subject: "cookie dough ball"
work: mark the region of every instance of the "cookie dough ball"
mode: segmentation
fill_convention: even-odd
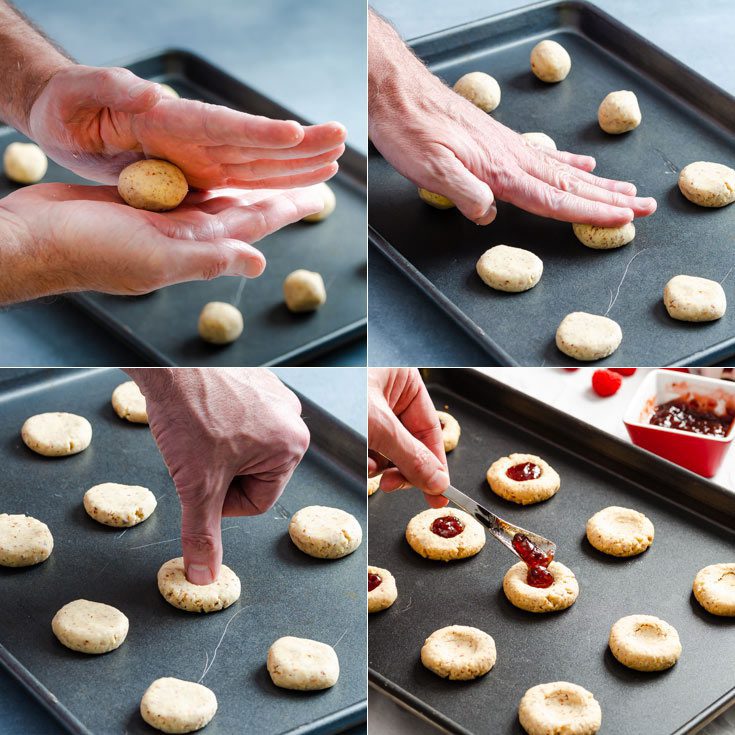
[[[239,599],[241,592],[241,584],[239,578],[230,568],[223,564],[218,578],[215,582],[207,585],[193,584],[186,579],[183,557],[178,557],[170,560],[162,565],[157,574],[158,589],[162,596],[173,606],[185,611],[207,613],[227,608]]]
[[[419,187],[418,192],[420,199],[434,208],[442,210],[450,209],[455,207],[454,203],[446,197],[440,194],[434,193]]]
[[[9,567],[22,567],[35,565],[46,560],[50,555],[53,549],[53,538],[48,526],[44,523],[32,517],[24,515],[11,515],[2,513],[0,517],[0,566]]]
[[[216,713],[218,704],[215,694],[209,689],[201,684],[165,676],[154,681],[145,692],[140,702],[140,713],[145,722],[154,728],[166,733],[190,733],[205,727],[213,718]]]
[[[693,585],[693,593],[696,599],[703,608],[712,614],[720,616],[735,616],[735,562],[714,564],[706,567],[697,572]]]
[[[531,51],[530,60],[531,69],[535,76],[543,82],[554,83],[564,80],[567,76],[571,68],[571,59],[565,48],[557,42],[550,40],[545,40],[538,43]]]
[[[497,460],[487,470],[486,479],[494,493],[507,500],[523,505],[537,503],[551,498],[560,489],[560,478],[557,472],[543,459],[535,455],[515,453]]]
[[[526,291],[534,287],[539,281],[543,272],[543,262],[532,252],[519,248],[502,245],[497,245],[485,252],[477,262],[476,269],[483,282],[494,289],[513,293]]]
[[[426,510],[413,517],[409,522],[406,529],[406,539],[415,552],[426,558],[434,560],[449,561],[470,557],[482,550],[486,541],[485,529],[475,518],[463,511],[456,509],[443,508]]]
[[[520,723],[528,735],[554,735],[564,733],[570,735],[594,735],[601,728],[601,709],[599,703],[589,691],[578,685],[568,682],[561,681],[537,685],[527,690],[520,702],[518,711]]]
[[[722,164],[712,162],[698,161],[685,166],[681,171],[678,180],[678,185],[683,195],[694,204],[705,207],[723,207],[735,201],[735,170]]]
[[[631,242],[635,237],[635,227],[632,221],[618,227],[601,227],[592,225],[576,223],[572,225],[574,233],[580,242],[589,248],[602,250],[619,248]]]
[[[13,142],[5,149],[3,158],[4,172],[7,178],[14,182],[22,184],[30,184],[39,183],[46,173],[48,165],[47,157],[38,145],[31,143]]]
[[[216,301],[207,303],[201,311],[198,322],[198,331],[201,338],[207,342],[219,345],[232,343],[242,334],[244,323],[242,314],[234,305]]]
[[[485,112],[490,112],[497,108],[500,103],[501,97],[501,91],[498,82],[491,76],[483,72],[471,72],[461,77],[454,85],[454,91],[474,104]]]
[[[289,523],[288,532],[293,542],[301,551],[316,558],[329,559],[341,558],[353,552],[360,546],[362,539],[362,528],[354,516],[340,509],[323,506],[308,506],[296,512]]]
[[[161,90],[165,96],[176,99],[180,98],[179,94],[174,88],[169,85],[165,83],[158,83]]]
[[[680,657],[682,648],[676,629],[665,621],[650,615],[630,615],[620,619],[612,626],[609,639],[609,647],[615,658],[624,665],[635,670],[648,672],[665,670],[672,667]]]
[[[556,334],[556,345],[561,352],[575,359],[582,361],[592,361],[601,359],[610,355],[616,351],[622,340],[622,331],[618,323],[607,317],[581,312],[573,312],[566,316],[559,325]]]
[[[557,146],[552,138],[543,132],[528,132],[522,134],[522,137],[531,145],[535,147],[557,150]]]
[[[368,497],[378,491],[380,485],[380,481],[382,477],[382,473],[372,478],[368,478],[367,483]]]
[[[554,578],[554,582],[547,588],[539,588],[527,584],[528,567],[525,562],[521,561],[511,567],[504,576],[503,583],[503,590],[508,600],[515,606],[526,611],[536,613],[544,613],[560,611],[569,608],[577,599],[579,592],[579,585],[573,572],[560,562],[554,561],[548,566],[548,570]]]
[[[338,658],[334,648],[327,644],[318,641],[290,636],[285,636],[275,641],[269,649],[267,659],[267,669],[274,684],[279,687],[294,690],[322,690],[332,687],[338,680],[340,671]]]
[[[717,320],[725,314],[727,306],[726,295],[720,283],[704,278],[685,275],[677,275],[668,281],[664,289],[663,301],[669,316],[677,320],[693,322],[704,322]]]
[[[603,553],[618,557],[628,557],[640,554],[650,547],[654,539],[654,527],[652,523],[644,514],[632,509],[616,506],[611,506],[595,513],[586,523],[586,536],[592,546]]]
[[[65,605],[57,612],[52,621],[52,630],[59,641],[66,647],[79,652],[91,654],[102,654],[118,648],[125,640],[129,627],[129,622],[126,616],[116,608],[106,604],[79,599]]]
[[[323,279],[319,273],[302,269],[298,269],[287,276],[283,283],[283,292],[286,305],[289,310],[295,313],[313,311],[317,309],[326,302],[327,296]]]
[[[309,223],[313,223],[320,222],[328,218],[334,211],[336,207],[336,197],[333,191],[326,183],[323,182],[317,185],[324,201],[324,205],[321,211],[305,216],[302,221]]]
[[[118,181],[118,190],[120,195],[127,204],[135,208],[156,212],[170,211],[180,205],[188,193],[188,184],[184,175],[178,167],[166,161],[155,159],[146,159],[130,164],[121,171]]]
[[[442,431],[442,435],[445,453],[451,452],[458,444],[461,432],[460,426],[458,422],[453,416],[446,412],[442,411],[437,411],[437,416],[439,420]]]
[[[141,486],[127,485],[115,483],[103,483],[94,486],[85,493],[83,500],[84,507],[88,515],[95,520],[104,525],[115,527],[132,527],[146,520],[155,510],[157,503],[155,496],[149,489]]]
[[[488,673],[495,665],[497,656],[494,639],[483,631],[470,626],[452,625],[437,630],[427,638],[421,650],[421,661],[425,667],[440,676],[452,680],[471,680]]]
[[[127,381],[116,387],[112,394],[111,402],[115,413],[121,418],[134,423],[148,424],[148,419],[145,398],[137,385],[134,381]]]
[[[74,414],[62,412],[55,412],[35,415],[26,420],[21,431],[21,435],[24,442],[30,449],[43,456],[56,457],[72,455],[81,452],[87,448],[91,442],[92,436],[92,427],[88,420],[83,417]]]
[[[379,612],[388,608],[394,603],[397,597],[397,588],[395,579],[391,573],[386,569],[370,566],[368,566],[368,613],[372,613]]]
[[[598,110],[598,121],[602,130],[610,134],[621,134],[632,130],[639,126],[642,118],[636,95],[632,91],[623,90],[609,93],[602,102]]]

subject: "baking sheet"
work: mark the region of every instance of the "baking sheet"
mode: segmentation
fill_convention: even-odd
[[[517,720],[517,706],[525,690],[539,683],[563,680],[580,684],[592,692],[602,707],[602,733],[644,733],[648,735],[693,732],[735,700],[735,620],[708,615],[690,594],[695,573],[705,565],[732,560],[735,550],[735,498],[719,487],[488,378],[465,370],[426,370],[426,380],[436,408],[449,411],[459,421],[462,431],[458,447],[448,455],[451,483],[505,519],[550,538],[558,544],[557,558],[573,570],[580,584],[580,597],[569,610],[547,614],[527,613],[509,604],[502,590],[502,577],[517,559],[490,537],[481,553],[465,561],[446,563],[422,559],[403,538],[408,520],[427,506],[417,492],[377,493],[369,499],[370,563],[391,570],[397,580],[398,600],[387,611],[369,616],[369,663],[371,684],[451,733],[497,734],[524,733]],[[656,674],[638,673],[619,664],[606,649],[610,626],[622,616],[641,613],[659,616],[678,629],[684,651],[675,668]],[[485,676],[470,682],[449,682],[426,670],[419,661],[420,647],[433,630],[452,624],[476,626],[494,637],[498,652],[497,665]],[[545,458],[561,475],[561,489],[553,499],[524,508],[495,496],[486,485],[485,472],[493,460],[513,452],[529,452]],[[634,507],[651,518],[657,535],[652,546],[641,556],[623,560],[600,554],[585,541],[585,522],[594,512],[613,504]]]
[[[565,315],[575,310],[608,315],[622,325],[623,343],[603,364],[650,366],[711,364],[735,353],[735,328],[731,312],[715,323],[693,324],[669,319],[662,302],[663,286],[673,276],[681,273],[722,281],[727,294],[732,294],[732,232],[735,221],[735,207],[704,209],[685,200],[676,186],[678,171],[691,161],[706,160],[735,165],[735,99],[589,3],[547,1],[414,40],[411,47],[450,86],[465,73],[478,70],[492,74],[501,86],[503,100],[491,116],[519,132],[544,131],[554,139],[559,149],[594,155],[599,176],[634,181],[640,194],[657,198],[658,211],[650,217],[636,220],[636,239],[629,245],[612,251],[592,251],[578,242],[569,224],[543,219],[500,202],[495,223],[479,228],[455,211],[436,211],[419,200],[414,186],[394,171],[371,145],[370,152],[370,242],[384,254],[501,364],[578,365],[554,346],[555,330]],[[545,262],[541,283],[523,294],[506,294],[483,285],[475,270],[476,261],[484,251],[499,243],[530,249]],[[641,127],[625,135],[611,136],[600,131],[595,114],[606,93],[622,89],[635,90],[644,117]],[[572,71],[562,84],[546,84],[537,80],[528,67],[531,48],[545,37],[563,44],[572,57]]]
[[[295,364],[307,361],[341,344],[362,337],[366,333],[365,158],[349,147],[340,160],[340,173],[329,182],[337,197],[337,207],[332,216],[320,224],[296,223],[274,233],[255,245],[265,253],[268,265],[262,277],[248,280],[237,304],[245,317],[244,335],[229,346],[209,345],[198,337],[197,322],[202,307],[209,301],[235,302],[242,279],[226,276],[215,280],[174,285],[137,298],[94,293],[77,294],[69,297],[154,364],[201,366]],[[171,49],[127,65],[138,76],[170,84],[184,97],[228,106],[246,112],[284,119],[300,118],[192,53]],[[283,304],[282,281],[296,267],[321,272],[328,292],[328,301],[317,313],[291,314]],[[44,182],[90,183],[50,161]],[[0,151],[11,142],[28,140],[10,128],[0,128]],[[0,175],[0,198],[19,187]]]
[[[157,591],[156,574],[161,563],[180,555],[180,511],[174,487],[147,427],[126,422],[114,415],[109,398],[114,387],[127,378],[119,371],[61,371],[44,371],[3,385],[0,394],[0,441],[3,471],[0,512],[27,513],[49,524],[56,545],[50,558],[41,565],[23,569],[0,568],[0,662],[74,733],[154,733],[137,711],[141,696],[153,680],[164,675],[198,681],[208,660],[211,667],[202,682],[216,693],[220,708],[207,729],[208,735],[243,733],[335,733],[366,719],[364,546],[342,560],[327,562],[308,557],[294,547],[287,534],[288,519],[297,509],[310,504],[333,505],[354,514],[365,528],[364,440],[303,397],[304,415],[312,433],[312,446],[276,507],[259,517],[223,519],[224,562],[239,575],[243,588],[240,600],[222,612],[200,615],[183,612],[166,603]],[[282,634],[312,638],[335,645],[342,670],[335,687],[317,693],[291,692],[273,686],[265,666],[268,647]],[[130,634],[121,648],[100,657],[76,653],[59,644],[51,630],[51,618],[62,605],[80,597],[114,605],[130,618]],[[91,446],[81,454],[59,459],[46,459],[27,450],[20,437],[20,425],[31,414],[53,410],[74,411],[90,419],[94,433]],[[146,522],[126,530],[105,527],[88,517],[82,506],[83,493],[93,485],[107,480],[148,486],[158,498],[158,508]]]

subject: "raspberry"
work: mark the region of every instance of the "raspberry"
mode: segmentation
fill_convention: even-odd
[[[570,368],[566,367],[568,368],[562,368],[566,371],[569,372],[573,372],[579,370],[579,368]]]
[[[631,376],[636,373],[636,368],[610,368],[610,370],[621,375],[622,376],[627,377]]]
[[[611,396],[618,391],[622,384],[622,378],[620,374],[607,369],[597,369],[592,376],[592,387],[596,394],[602,397],[606,397]]]

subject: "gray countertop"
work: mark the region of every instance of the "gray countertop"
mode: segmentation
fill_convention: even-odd
[[[347,126],[349,143],[361,152],[366,152],[366,63],[365,4],[360,0],[269,0],[263,3],[226,0],[204,3],[194,0],[123,0],[113,3],[90,3],[85,0],[66,0],[62,3],[51,3],[46,0],[16,0],[15,5],[82,64],[99,65],[121,63],[170,46],[192,50],[310,121],[340,120]],[[56,298],[0,310],[0,365],[146,365],[142,359],[64,298]],[[367,356],[363,339],[322,356],[313,365],[364,365]]]

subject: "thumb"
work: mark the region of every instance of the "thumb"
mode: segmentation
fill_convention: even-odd
[[[181,538],[185,571],[187,579],[193,584],[204,585],[213,583],[218,578],[222,562],[221,511],[205,507],[200,503],[194,504],[182,501],[182,523]]]
[[[104,107],[108,107],[115,111],[137,114],[148,111],[162,98],[163,93],[159,85],[142,79],[126,69],[115,67],[106,68],[82,67],[68,81],[68,91],[77,94],[80,99],[86,99]]]

